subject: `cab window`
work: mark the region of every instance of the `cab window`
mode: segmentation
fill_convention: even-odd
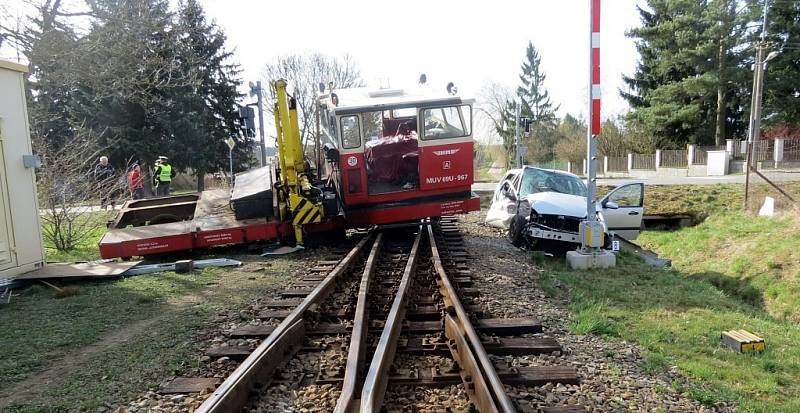
[[[423,139],[440,139],[461,137],[470,135],[471,131],[471,107],[468,105],[461,105],[438,108],[432,108],[423,110],[424,129]]]
[[[342,147],[345,149],[349,149],[358,148],[361,144],[361,140],[358,116],[356,115],[351,115],[349,116],[342,116],[340,119],[340,124],[342,140]]]

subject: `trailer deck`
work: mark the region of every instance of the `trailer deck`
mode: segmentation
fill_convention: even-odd
[[[272,217],[237,220],[230,206],[230,195],[227,189],[205,191],[198,195],[193,195],[159,198],[141,201],[127,201],[118,216],[100,242],[100,254],[104,258],[140,256],[272,239],[291,235],[291,226]],[[173,219],[177,222],[159,223],[161,219]],[[186,217],[186,210],[191,210],[191,217]]]

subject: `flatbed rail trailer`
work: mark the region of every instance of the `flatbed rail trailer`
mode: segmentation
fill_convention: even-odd
[[[216,189],[194,194],[125,202],[98,245],[103,258],[143,256],[229,245],[274,240],[303,245],[305,235],[341,232],[345,229],[416,221],[423,218],[465,213],[480,210],[479,197],[471,191],[473,172],[472,100],[449,94],[436,94],[423,89],[409,92],[397,89],[376,91],[365,88],[332,90],[320,95],[318,103],[321,123],[320,146],[324,146],[325,162],[318,161],[315,169],[304,153],[297,124],[296,101],[286,92],[286,81],[273,82],[278,157],[276,163],[236,175],[233,190]]]

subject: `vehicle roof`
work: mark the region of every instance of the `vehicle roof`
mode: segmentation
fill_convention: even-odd
[[[359,88],[337,89],[332,91],[337,95],[339,103],[335,110],[336,114],[358,113],[362,112],[397,109],[411,107],[450,105],[473,103],[474,99],[449,94],[444,91],[438,92],[428,87],[424,86],[407,90],[403,89],[379,89],[364,87]],[[326,94],[319,98],[329,100],[330,95]]]
[[[569,172],[560,170],[543,168],[525,165],[520,168],[514,168],[507,171],[505,175],[512,173],[516,174],[521,172],[525,169],[533,169],[540,170],[573,177],[580,179],[577,175]]]

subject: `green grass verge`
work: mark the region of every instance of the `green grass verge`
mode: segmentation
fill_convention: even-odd
[[[572,331],[579,334],[596,334],[638,342],[646,351],[642,369],[651,372],[661,372],[675,366],[693,381],[685,391],[693,398],[709,405],[721,400],[736,401],[742,412],[800,412],[800,316],[799,251],[800,239],[796,222],[789,218],[766,219],[747,216],[720,206],[718,212],[699,225],[673,232],[643,233],[639,242],[673,260],[673,269],[657,269],[648,267],[635,257],[622,254],[615,269],[574,273],[560,260],[547,262],[541,283],[546,294],[558,294],[555,283],[567,285],[575,315]],[[766,338],[767,352],[758,355],[734,353],[720,344],[720,332],[731,329],[745,329]]]
[[[202,351],[192,337],[221,312],[236,312],[267,289],[288,281],[291,259],[274,259],[266,272],[252,273],[219,269],[207,269],[189,274],[166,273],[140,276],[119,280],[79,284],[80,294],[57,300],[51,289],[35,285],[26,289],[0,312],[0,325],[9,327],[0,338],[0,389],[6,389],[46,369],[69,363],[84,350],[99,346],[95,354],[78,364],[50,383],[44,383],[41,395],[0,409],[13,412],[68,411],[95,410],[103,405],[133,398],[145,391],[157,387],[164,378],[187,371],[197,365],[196,355]],[[130,328],[137,329],[135,334],[124,334]],[[120,340],[109,340],[120,335]]]

